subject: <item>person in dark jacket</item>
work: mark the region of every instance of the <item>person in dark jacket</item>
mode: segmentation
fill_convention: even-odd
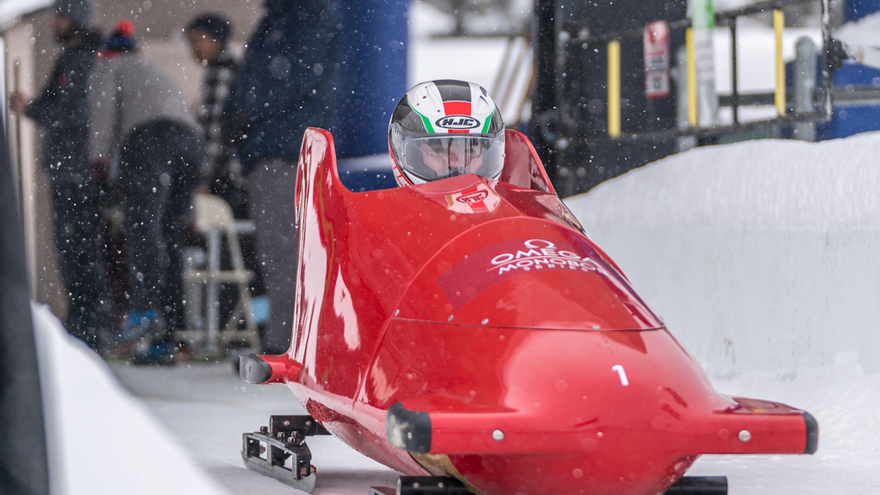
[[[94,348],[98,347],[99,330],[112,328],[112,320],[103,253],[104,222],[103,217],[104,173],[91,167],[87,148],[89,115],[87,101],[88,80],[95,54],[102,41],[100,33],[89,28],[91,17],[90,4],[84,0],[57,0],[54,5],[53,29],[56,38],[63,47],[48,81],[38,97],[28,104],[20,94],[12,94],[10,105],[14,112],[28,116],[43,127],[40,159],[49,179],[54,210],[55,238],[62,279],[69,304],[66,322],[67,330]]]
[[[257,254],[261,263],[270,309],[269,323],[261,341],[267,353],[284,353],[290,346],[296,279],[297,247],[294,198],[297,161],[305,129],[310,126],[328,128],[331,122],[335,83],[335,69],[339,36],[334,4],[327,0],[266,0],[264,17],[250,40],[224,111],[227,139],[238,139],[238,155],[241,161],[257,236]]]
[[[112,171],[111,176],[118,179],[125,217],[124,226],[130,273],[130,305],[120,328],[116,351],[128,353],[137,364],[174,364],[176,348],[172,331],[183,326],[183,299],[182,252],[191,215],[192,196],[198,184],[203,156],[203,145],[197,125],[180,90],[170,78],[139,56],[134,36],[134,26],[129,20],[119,22],[99,53],[89,81],[91,89],[89,96],[91,116],[89,140],[90,155],[93,162]]]
[[[196,116],[205,137],[205,161],[203,169],[204,186],[200,192],[208,192],[221,198],[229,204],[236,219],[245,220],[250,218],[247,193],[244,187],[241,166],[232,143],[223,138],[223,108],[238,70],[238,64],[228,47],[233,25],[224,15],[211,12],[198,15],[185,26],[184,32],[193,56],[204,68],[201,102],[196,111]],[[262,293],[261,272],[254,247],[254,237],[250,234],[239,234],[239,240],[246,267],[257,275],[251,285],[254,295]],[[230,315],[239,300],[238,288],[234,285],[226,284],[221,287],[219,312],[224,319]],[[224,269],[231,269],[231,260],[223,258]]]
[[[231,22],[221,14],[215,13],[199,14],[188,23],[184,30],[185,35],[195,59],[205,67],[201,101],[197,109],[196,116],[205,138],[205,157],[203,177],[209,192],[222,198],[232,207],[235,218],[243,219],[248,217],[246,192],[243,190],[241,166],[230,143],[222,138],[222,111],[238,68],[238,63],[228,49],[228,42],[232,28]]]

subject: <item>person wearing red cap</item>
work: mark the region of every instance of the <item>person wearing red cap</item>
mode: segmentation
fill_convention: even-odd
[[[174,364],[176,345],[173,340],[173,329],[182,327],[183,311],[182,250],[190,217],[192,196],[200,177],[203,143],[197,131],[198,126],[181,91],[171,79],[139,56],[134,35],[134,25],[126,19],[118,23],[100,51],[90,81],[91,132],[88,137],[92,160],[109,170],[111,178],[117,180],[125,216],[124,226],[130,275],[130,305],[114,341],[118,352],[128,353],[136,363]]]

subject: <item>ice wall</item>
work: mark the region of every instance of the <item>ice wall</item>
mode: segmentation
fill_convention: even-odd
[[[880,133],[871,133],[823,143],[765,140],[697,149],[650,164],[566,201],[589,235],[618,263],[647,303],[663,318],[674,335],[696,356],[710,375],[721,376],[752,369],[774,371],[833,364],[837,356],[856,356],[865,371],[880,371],[880,171]]]

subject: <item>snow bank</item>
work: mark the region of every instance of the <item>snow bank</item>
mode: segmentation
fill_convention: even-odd
[[[880,169],[877,165],[877,151],[880,147],[880,133],[868,133],[837,140],[816,143],[788,140],[762,140],[699,148],[666,158],[601,185],[574,202],[583,213],[582,221],[595,225],[625,226],[638,229],[701,228],[799,230],[880,229]]]
[[[210,495],[226,493],[196,467],[185,452],[152,417],[144,405],[121,387],[102,360],[81,342],[69,336],[58,319],[44,306],[34,305],[32,310],[41,371],[52,489],[54,495],[108,495],[201,494]]]
[[[835,31],[834,37],[848,44],[855,45],[880,46],[880,12],[875,12],[864,17],[856,21],[845,24]]]
[[[820,143],[766,140],[695,149],[642,167],[566,201],[592,238],[618,262],[640,294],[711,375],[732,375],[749,369],[775,371],[807,366],[831,366],[842,353],[850,353],[867,372],[880,371],[880,346],[875,335],[880,322],[880,259],[877,248],[880,244],[880,172],[874,152],[880,148],[880,132]]]

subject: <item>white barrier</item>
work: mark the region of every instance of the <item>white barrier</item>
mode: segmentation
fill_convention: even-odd
[[[698,149],[651,164],[566,201],[594,241],[616,261],[651,308],[665,320],[669,329],[712,375],[723,376],[749,370],[784,371],[805,366],[831,365],[840,353],[855,354],[865,372],[880,371],[880,165],[874,156],[880,147],[880,135],[870,134],[818,144],[769,140]]]

